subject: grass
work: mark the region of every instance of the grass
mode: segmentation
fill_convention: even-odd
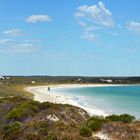
[[[11,97],[16,95],[20,96],[19,95],[23,97],[24,95],[24,97],[33,99],[33,94],[30,93],[24,90],[25,86],[24,85],[14,84],[3,84],[1,85],[0,86],[0,97]]]

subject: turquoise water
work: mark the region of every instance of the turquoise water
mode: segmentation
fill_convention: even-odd
[[[71,88],[63,89],[63,93],[73,96],[78,102],[85,105],[86,104],[92,107],[97,107],[97,108],[105,111],[106,113],[111,114],[115,114],[128,113],[134,115],[138,118],[140,118],[140,86],[110,86],[108,87],[89,87]]]

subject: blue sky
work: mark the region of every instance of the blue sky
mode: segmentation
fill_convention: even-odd
[[[0,75],[73,75],[96,76],[140,76],[140,66],[139,64],[140,58],[140,0],[116,0],[118,1],[106,0],[48,0],[0,0]]]

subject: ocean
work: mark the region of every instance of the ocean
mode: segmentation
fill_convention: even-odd
[[[79,104],[83,106],[86,106],[91,108],[95,108],[95,107],[100,110],[102,110],[107,114],[120,114],[127,113],[133,115],[137,118],[140,119],[140,86],[105,86],[101,87],[80,87],[56,89],[58,93],[62,93],[69,96],[73,97],[74,100]]]

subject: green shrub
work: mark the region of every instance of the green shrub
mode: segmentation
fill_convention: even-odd
[[[86,126],[92,130],[92,131],[96,131],[101,129],[102,126],[106,121],[107,120],[102,117],[98,117],[94,116],[90,118],[89,118],[86,123]]]
[[[134,121],[135,119],[135,117],[131,115],[127,114],[123,114],[119,115],[111,115],[106,117],[106,119],[110,120],[111,121],[117,121],[125,123],[130,123]]]
[[[11,125],[5,125],[2,130],[2,131],[4,135],[5,136],[14,135],[18,132],[16,131],[19,131],[20,127],[21,129],[22,123],[18,122],[16,122]]]
[[[40,122],[39,126],[41,127],[39,128],[44,128],[48,127],[48,126],[47,122],[43,121],[41,122]]]
[[[31,110],[31,111],[35,112],[39,111],[40,103],[36,101],[31,101],[26,103],[25,103],[20,106],[20,108],[27,109]]]
[[[48,129],[46,128],[40,128],[39,130],[39,134],[44,135],[48,135]]]
[[[44,140],[58,140],[57,137],[57,135],[53,132],[52,132],[48,134],[47,139]]]
[[[24,103],[18,106],[12,110],[6,115],[6,119],[18,120],[19,121],[23,119],[28,116],[33,115],[33,114],[38,112],[39,111],[39,107],[37,107],[41,104],[40,103],[33,101],[29,101],[31,102]]]
[[[9,134],[11,127],[9,125],[5,125],[2,129],[2,132],[7,135]]]
[[[104,117],[108,120],[113,121],[119,121],[119,116],[114,114],[106,117]]]
[[[40,109],[44,109],[42,110],[47,109],[51,107],[51,103],[47,102],[43,102],[42,104],[41,102]]]
[[[131,115],[127,114],[123,114],[119,116],[120,120],[121,121],[125,123],[130,123],[134,121],[135,119],[135,117]]]
[[[102,125],[102,122],[98,121],[93,122],[95,121],[91,121],[90,124],[89,122],[87,127],[91,129],[92,131],[96,131],[101,129]]]
[[[6,119],[11,120],[9,119],[17,120],[21,120],[19,119],[23,118],[27,115],[25,111],[26,110],[24,110],[21,108],[17,108],[12,110],[6,115]]]
[[[11,126],[11,130],[15,131],[16,130],[20,129],[22,125],[22,123],[20,122],[14,122]]]
[[[43,135],[47,135],[48,133],[48,124],[45,122],[41,122],[39,128],[39,134]]]
[[[90,128],[86,127],[82,127],[80,130],[80,135],[84,137],[90,137],[92,134],[92,132]]]

